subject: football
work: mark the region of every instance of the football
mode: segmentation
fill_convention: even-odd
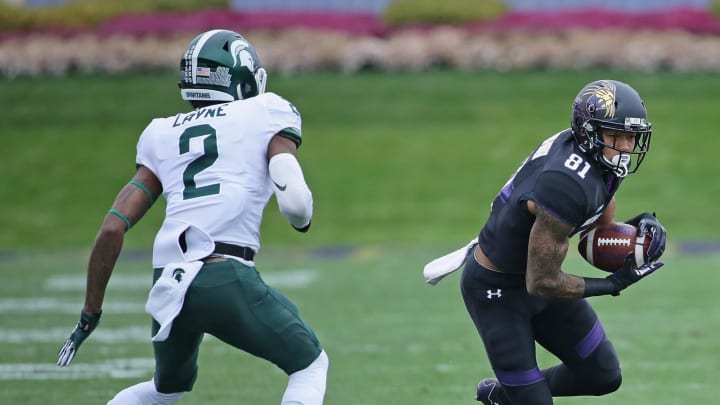
[[[637,236],[637,230],[635,226],[623,223],[613,223],[608,225],[595,227],[581,233],[578,248],[580,255],[589,263],[595,267],[604,271],[613,272],[623,267],[625,258],[629,253],[634,253],[637,267],[644,265],[648,262],[647,252],[649,247],[650,236]]]

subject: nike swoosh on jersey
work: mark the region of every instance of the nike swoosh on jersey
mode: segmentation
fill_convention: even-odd
[[[281,191],[285,191],[287,187],[287,185],[284,185],[282,186],[273,181],[274,185]]]

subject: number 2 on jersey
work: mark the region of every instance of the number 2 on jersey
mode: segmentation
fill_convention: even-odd
[[[179,139],[179,151],[180,155],[189,152],[191,139],[197,137],[206,136],[203,142],[203,154],[189,163],[183,174],[183,182],[185,186],[183,193],[183,198],[185,200],[209,195],[218,194],[220,189],[220,184],[218,183],[197,187],[195,180],[195,176],[200,172],[211,166],[218,159],[217,139],[215,129],[208,124],[189,127],[182,133]]]

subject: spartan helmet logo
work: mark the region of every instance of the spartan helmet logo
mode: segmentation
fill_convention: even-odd
[[[230,52],[233,58],[234,65],[235,67],[239,65],[247,67],[251,73],[255,73],[256,69],[255,61],[252,55],[248,50],[249,44],[248,42],[244,40],[239,39],[232,42],[230,46]]]
[[[176,280],[179,284],[182,281],[183,275],[185,272],[182,268],[178,268],[173,271],[172,278]]]
[[[230,43],[229,47],[229,51],[233,59],[233,68],[236,70],[241,67],[245,67],[255,80],[254,86],[246,81],[239,84],[237,88],[237,95],[241,98],[251,97],[265,92],[267,80],[267,74],[264,68],[260,67],[255,52],[249,43],[243,38],[237,38]]]

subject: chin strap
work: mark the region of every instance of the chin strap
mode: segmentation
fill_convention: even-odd
[[[626,177],[629,173],[629,168],[632,160],[630,154],[621,153],[615,156],[611,159],[607,159],[601,150],[599,153],[601,158],[602,162],[613,171],[616,176],[621,178]]]

